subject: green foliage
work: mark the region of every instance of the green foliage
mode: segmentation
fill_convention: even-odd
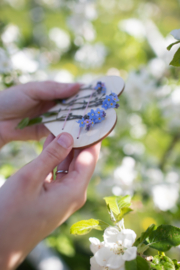
[[[137,256],[135,260],[130,261],[126,261],[125,264],[125,270],[149,270],[150,268],[148,262],[143,258],[139,256]]]
[[[42,115],[46,117],[48,117],[46,118],[58,115],[58,112],[57,112],[49,111],[51,112],[47,112]]]
[[[150,247],[144,243],[147,237],[148,238],[150,236],[153,231],[157,228],[156,225],[152,224],[153,225],[150,225],[146,231],[142,233],[140,237],[135,241],[134,245],[138,247],[137,248],[138,253],[143,254],[145,250],[146,250]]]
[[[180,43],[179,39],[178,41],[175,42],[171,44],[167,47],[167,51],[168,49],[170,51],[173,46]]]
[[[179,67],[180,65],[180,47],[176,52],[171,62],[170,61],[170,65],[177,67]]]
[[[124,216],[132,211],[132,209],[128,207],[131,205],[131,198],[128,194],[127,196],[117,196],[105,197],[104,199],[106,203],[108,210],[108,211],[111,216],[112,221],[117,222],[121,220]]]
[[[27,126],[32,126],[30,125],[38,124],[42,122],[42,118],[41,117],[38,117],[31,119],[28,124]]]
[[[37,118],[29,119],[28,117],[23,119],[22,120],[19,124],[18,124],[16,128],[18,129],[22,129],[28,126],[35,125],[33,124],[38,124],[42,122],[42,118],[40,117],[35,117]]]
[[[161,251],[167,251],[172,247],[174,247],[180,245],[180,229],[176,227],[169,225],[162,225],[157,228],[157,229],[152,231],[148,237],[146,238],[145,243],[151,247],[152,248]]]
[[[84,235],[88,233],[93,229],[102,231],[103,230],[104,230],[110,225],[100,220],[90,219],[88,220],[83,220],[76,223],[72,225],[70,229],[70,233],[76,235]]]
[[[151,266],[151,270],[174,270],[176,269],[174,264],[172,260],[169,257],[165,256],[160,256],[158,255],[154,257],[152,262],[150,266]]]
[[[21,120],[21,121],[17,126],[18,129],[22,129],[27,126],[29,122],[29,118],[28,117]]]

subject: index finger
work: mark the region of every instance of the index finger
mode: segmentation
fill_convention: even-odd
[[[43,100],[52,100],[56,99],[65,98],[69,97],[77,93],[81,86],[81,84],[77,83],[60,83],[53,81],[44,81],[42,82],[30,82],[22,86],[23,91],[25,91],[27,95],[31,97],[32,99]]]

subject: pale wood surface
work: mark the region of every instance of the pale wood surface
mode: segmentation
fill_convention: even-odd
[[[106,112],[106,116],[104,120],[100,123],[95,124],[89,131],[86,131],[85,128],[81,128],[81,132],[78,140],[77,138],[79,131],[79,124],[75,121],[79,120],[73,120],[67,121],[64,130],[62,129],[64,122],[60,122],[58,121],[45,124],[48,129],[56,136],[63,132],[68,132],[73,136],[74,140],[74,148],[81,148],[92,145],[106,137],[113,129],[115,126],[117,117],[116,110],[118,114],[118,109],[114,109],[112,108],[105,110],[100,106],[91,108],[93,107],[87,109],[86,114],[92,109],[96,110],[98,108],[102,109]],[[125,87],[123,79],[117,76],[104,76],[92,82],[93,88],[98,81],[104,82],[107,90],[105,95],[109,95],[112,91],[118,95],[121,94]],[[78,93],[79,97],[86,96],[90,94],[95,90],[87,90],[85,91],[81,91]],[[76,110],[70,111],[76,115],[84,115],[85,109],[81,110]],[[65,105],[58,104],[50,110],[57,110],[61,108],[65,108]],[[67,115],[68,111],[59,113],[59,117],[62,115]],[[67,100],[67,102],[71,101],[75,97],[72,97]],[[48,120],[54,119],[54,117],[48,118]],[[78,105],[73,105],[74,109]],[[88,99],[85,100],[88,101]]]

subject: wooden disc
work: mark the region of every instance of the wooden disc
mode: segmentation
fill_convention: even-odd
[[[104,120],[100,123],[95,124],[89,131],[85,130],[85,127],[81,128],[79,137],[78,139],[79,129],[79,124],[77,123],[78,119],[66,121],[65,126],[64,125],[64,121],[56,121],[45,124],[48,129],[56,136],[64,132],[70,133],[74,139],[74,148],[83,148],[92,145],[105,138],[114,128],[117,120],[116,111],[118,112],[118,109],[111,108],[104,110],[101,105],[92,107],[88,107],[85,111],[85,109],[76,110],[77,107],[82,107],[82,105],[74,104],[72,107],[65,104],[74,100],[77,96],[76,95],[68,99],[62,104],[58,104],[49,111],[60,110],[58,117],[67,116],[69,112],[75,115],[83,116],[92,110],[91,109],[95,110],[98,108],[105,111],[106,115]],[[106,96],[114,92],[119,96],[123,91],[125,86],[124,82],[122,78],[117,76],[105,76],[91,82],[92,87],[95,87],[98,81],[100,81],[105,84],[106,88]],[[83,101],[88,102],[90,98],[85,98],[97,90],[88,89],[89,90],[81,90],[76,94],[78,94],[78,99],[80,98],[81,102]],[[54,116],[47,119],[51,121],[57,118]],[[93,97],[90,99],[93,100]]]

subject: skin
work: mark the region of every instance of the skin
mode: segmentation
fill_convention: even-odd
[[[87,187],[92,175],[97,161],[100,148],[100,144],[95,145],[82,150],[72,150],[73,144],[73,139],[71,135],[67,133],[63,133],[55,138],[51,133],[46,139],[42,153],[34,160],[25,166],[7,180],[0,190],[0,269],[7,270],[15,269],[35,246],[40,241],[49,234],[85,203]],[[45,111],[49,108],[54,105],[53,99],[58,98],[64,98],[75,94],[79,88],[79,85],[62,84],[51,82],[35,82],[10,88],[0,93],[0,142],[1,146],[12,140],[17,140],[38,139],[45,136],[49,133],[43,125],[29,127],[22,130],[14,130],[18,122],[25,117],[33,117]],[[69,170],[68,174],[58,174],[55,181],[52,178],[52,172],[56,165],[58,170]]]

